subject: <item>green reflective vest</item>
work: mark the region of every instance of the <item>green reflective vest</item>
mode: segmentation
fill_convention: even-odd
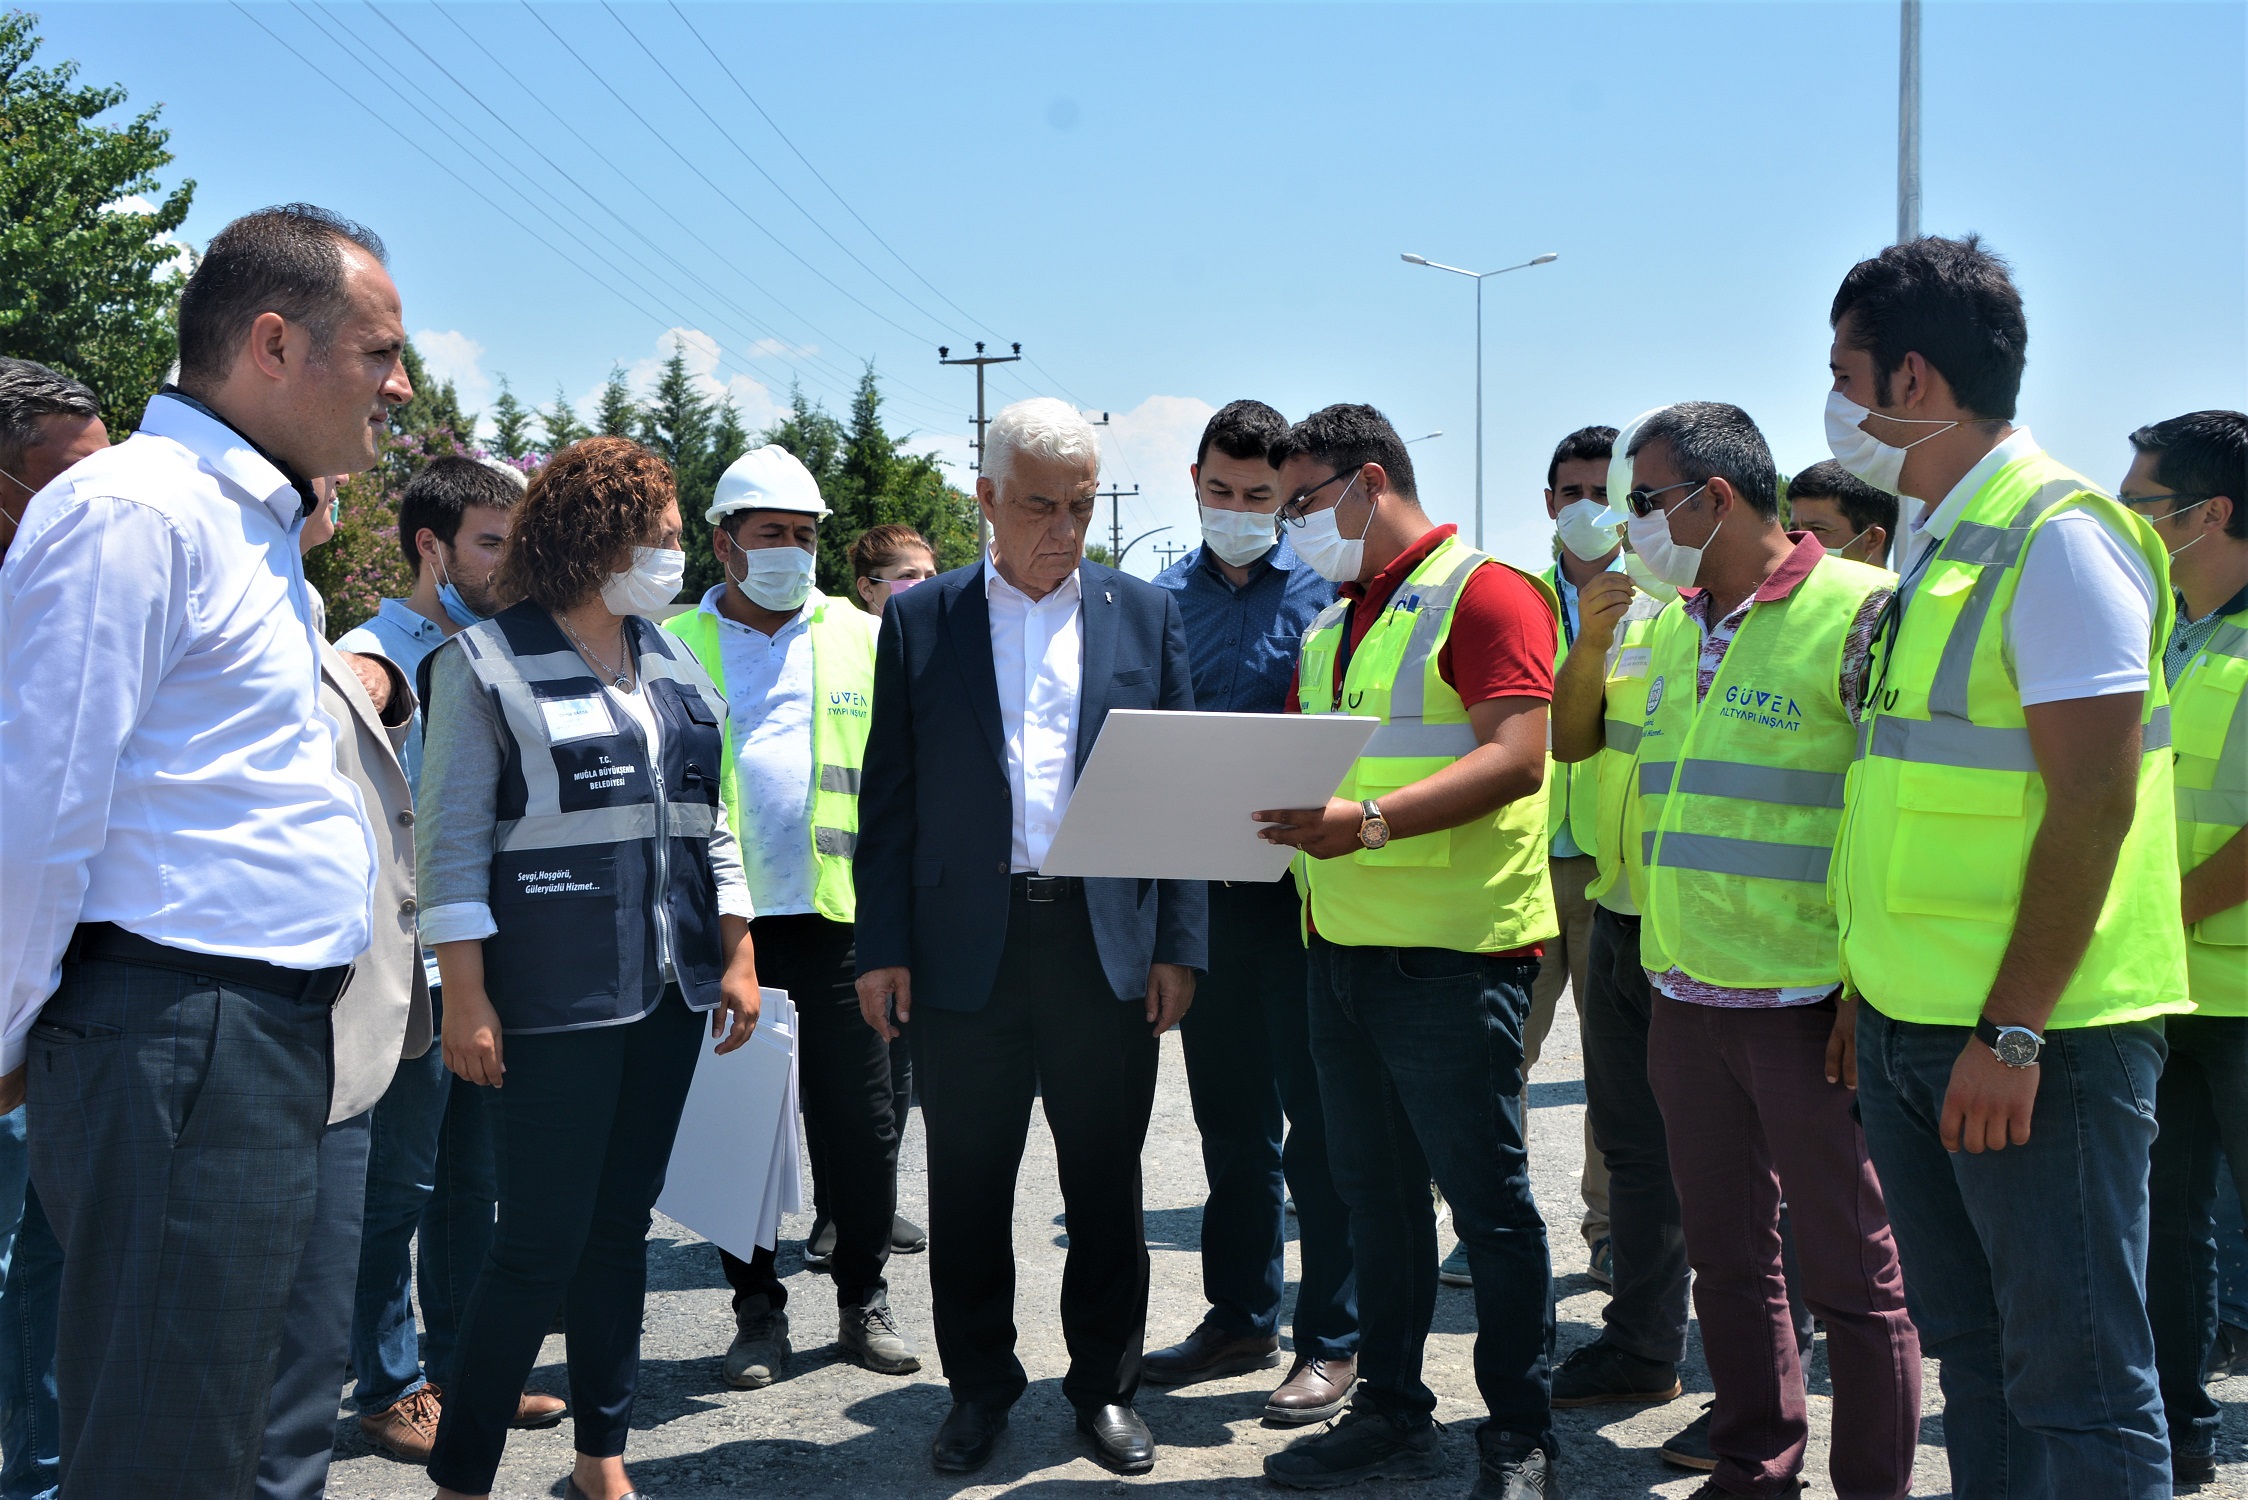
[[[1916,579],[1907,581],[1898,626],[1879,663],[1834,863],[1845,975],[1867,1002],[1899,1021],[1966,1026],[1977,1020],[2015,926],[2032,841],[2049,808],[2004,647],[2005,622],[2030,544],[2042,526],[2066,509],[2088,509],[2142,552],[2157,591],[2136,808],[2089,945],[2047,1025],[2061,1028],[2118,1023],[2188,1008],[2177,862],[2168,694],[2158,662],[2172,623],[2166,551],[2146,523],[2042,452],[2008,463],[1978,491]]]
[[[1542,794],[1512,802],[1466,825],[1405,838],[1335,859],[1297,861],[1311,926],[1326,940],[1344,946],[1436,947],[1465,952],[1502,952],[1542,942],[1558,934],[1548,869],[1545,799]],[[1460,590],[1476,567],[1503,566],[1454,537],[1445,540],[1405,579],[1349,658],[1339,702],[1334,691],[1336,658],[1343,645],[1347,599],[1328,606],[1306,629],[1299,673],[1299,708],[1308,714],[1341,712],[1377,716],[1382,722],[1336,794],[1355,801],[1375,800],[1438,772],[1478,746],[1464,703],[1439,672],[1439,659]],[[1536,576],[1523,573],[1552,609],[1558,609],[1551,590]]]
[[[1597,761],[1573,764],[1557,762],[1549,754],[1546,761],[1547,827],[1549,843],[1566,825],[1578,849],[1588,855],[1595,854],[1597,837],[1598,782]],[[1571,644],[1566,610],[1557,607],[1558,631],[1555,667],[1557,674]],[[1539,577],[1558,598],[1563,581],[1558,560]]]
[[[866,615],[841,598],[823,597],[813,604],[806,623],[812,651],[812,747],[813,775],[808,838],[812,844],[816,873],[813,900],[816,913],[835,922],[852,923],[856,915],[851,863],[857,841],[860,780],[871,717],[876,635]],[[726,685],[716,617],[699,607],[671,618],[664,627],[684,640],[716,684]],[[738,842],[744,836],[734,739],[730,733],[723,750],[720,794]]]
[[[1704,983],[1737,989],[1813,987],[1840,983],[1838,929],[1827,891],[1829,868],[1858,731],[1839,687],[1850,628],[1869,595],[1895,584],[1894,574],[1829,555],[1784,598],[1752,603],[1703,696],[1697,693],[1703,633],[1681,603],[1672,603],[1656,622],[1636,776],[1645,895],[1641,961],[1655,973],[1676,967]]]
[[[1643,719],[1651,657],[1650,639],[1658,615],[1627,613],[1606,666],[1603,719],[1603,747],[1590,764],[1597,790],[1594,845],[1589,846],[1597,861],[1597,876],[1588,889],[1588,898],[1628,915],[1642,911],[1634,892],[1639,861],[1625,859],[1625,825]],[[1632,602],[1634,611],[1652,602],[1642,596]],[[1589,767],[1579,762],[1575,769],[1582,775]]]
[[[2248,824],[2248,667],[2248,609],[2226,617],[2184,669],[2171,693],[2178,856],[2181,873],[2199,866]],[[2188,929],[2187,956],[2190,995],[2199,1014],[2248,1016],[2248,902],[2208,916]]]

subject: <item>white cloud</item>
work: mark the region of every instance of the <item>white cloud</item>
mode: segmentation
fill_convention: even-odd
[[[480,366],[486,350],[482,344],[461,331],[424,329],[413,334],[413,341],[432,377],[439,383],[451,380],[464,410],[474,412],[483,411],[495,393],[495,384]]]
[[[653,353],[625,365],[626,380],[636,398],[644,401],[652,394],[675,347],[679,348],[697,394],[714,403],[731,397],[744,429],[753,435],[785,415],[785,405],[767,385],[740,370],[738,361],[729,358],[717,338],[697,328],[673,327],[653,340]],[[596,386],[577,401],[581,414],[590,417],[598,402],[600,387]]]
[[[1102,488],[1131,490],[1136,483],[1140,494],[1101,504],[1094,539],[1105,546],[1110,543],[1112,518],[1121,521],[1122,540],[1126,543],[1158,526],[1170,528],[1133,546],[1126,559],[1126,570],[1149,577],[1165,563],[1161,547],[1191,548],[1200,541],[1199,523],[1189,473],[1201,432],[1216,409],[1207,402],[1191,396],[1150,395],[1129,411],[1113,413],[1108,426],[1099,429],[1103,450]]]

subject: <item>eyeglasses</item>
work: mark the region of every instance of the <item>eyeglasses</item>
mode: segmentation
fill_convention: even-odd
[[[2118,496],[2118,502],[2128,508],[2152,505],[2165,502],[2171,505],[2172,511],[2149,519],[2162,519],[2182,506],[2197,505],[2215,497],[2214,493],[2206,494],[2172,493],[2134,497]]]
[[[1277,513],[1279,520],[1286,525],[1301,529],[1307,522],[1306,505],[1320,491],[1340,480],[1359,473],[1359,466],[1354,465],[1339,470],[1318,484],[1310,487],[1285,502]]]
[[[1633,515],[1643,517],[1656,513],[1663,509],[1656,498],[1673,490],[1694,486],[1697,491],[1708,482],[1688,480],[1652,490],[1635,488],[1627,493],[1626,500]]]

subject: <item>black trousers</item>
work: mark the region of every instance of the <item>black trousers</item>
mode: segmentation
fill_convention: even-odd
[[[490,1493],[519,1397],[558,1307],[565,1309],[568,1370],[576,1452],[606,1458],[624,1453],[636,1391],[646,1286],[647,1235],[699,1053],[707,1041],[707,1018],[688,1009],[674,985],[647,1016],[625,1025],[503,1038],[505,1084],[494,1092],[500,1191],[495,1235],[464,1315],[428,1475],[436,1484],[470,1494]]]
[[[811,913],[757,917],[751,927],[761,984],[788,991],[799,1012],[799,1077],[808,1153],[822,1170],[822,1205],[835,1223],[838,1238],[831,1265],[840,1307],[886,1304],[886,1269],[895,1207],[898,1144],[888,1044],[860,1017],[855,988],[854,928]],[[737,1316],[758,1310],[779,1311],[788,1298],[771,1249],[760,1249],[750,1261],[719,1252]]]
[[[374,1110],[328,1126],[319,1145],[317,1214],[293,1283],[258,1464],[256,1492],[260,1500],[315,1500],[325,1494],[335,1439],[338,1390],[346,1381]]]
[[[1140,1158],[1153,1104],[1158,1052],[1140,997],[1120,1001],[1105,979],[1082,894],[1045,904],[1027,900],[1018,884],[994,991],[983,1010],[968,1012],[917,1006],[911,1016],[928,1149],[930,1266],[936,1342],[953,1397],[1009,1405],[1026,1389],[1026,1374],[1015,1353],[1014,1197],[1034,1094],[1041,1098],[1055,1145],[1069,1237],[1059,1311],[1070,1359],[1063,1392],[1079,1409],[1132,1401],[1140,1379],[1151,1267],[1144,1235]]]

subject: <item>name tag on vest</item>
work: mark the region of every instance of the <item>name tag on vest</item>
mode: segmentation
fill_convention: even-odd
[[[613,719],[604,698],[598,693],[590,696],[539,700],[550,744],[559,744],[575,740],[612,735],[616,732]]]
[[[1620,677],[1642,677],[1646,675],[1651,661],[1651,647],[1642,645],[1625,648],[1618,653],[1612,675]]]

